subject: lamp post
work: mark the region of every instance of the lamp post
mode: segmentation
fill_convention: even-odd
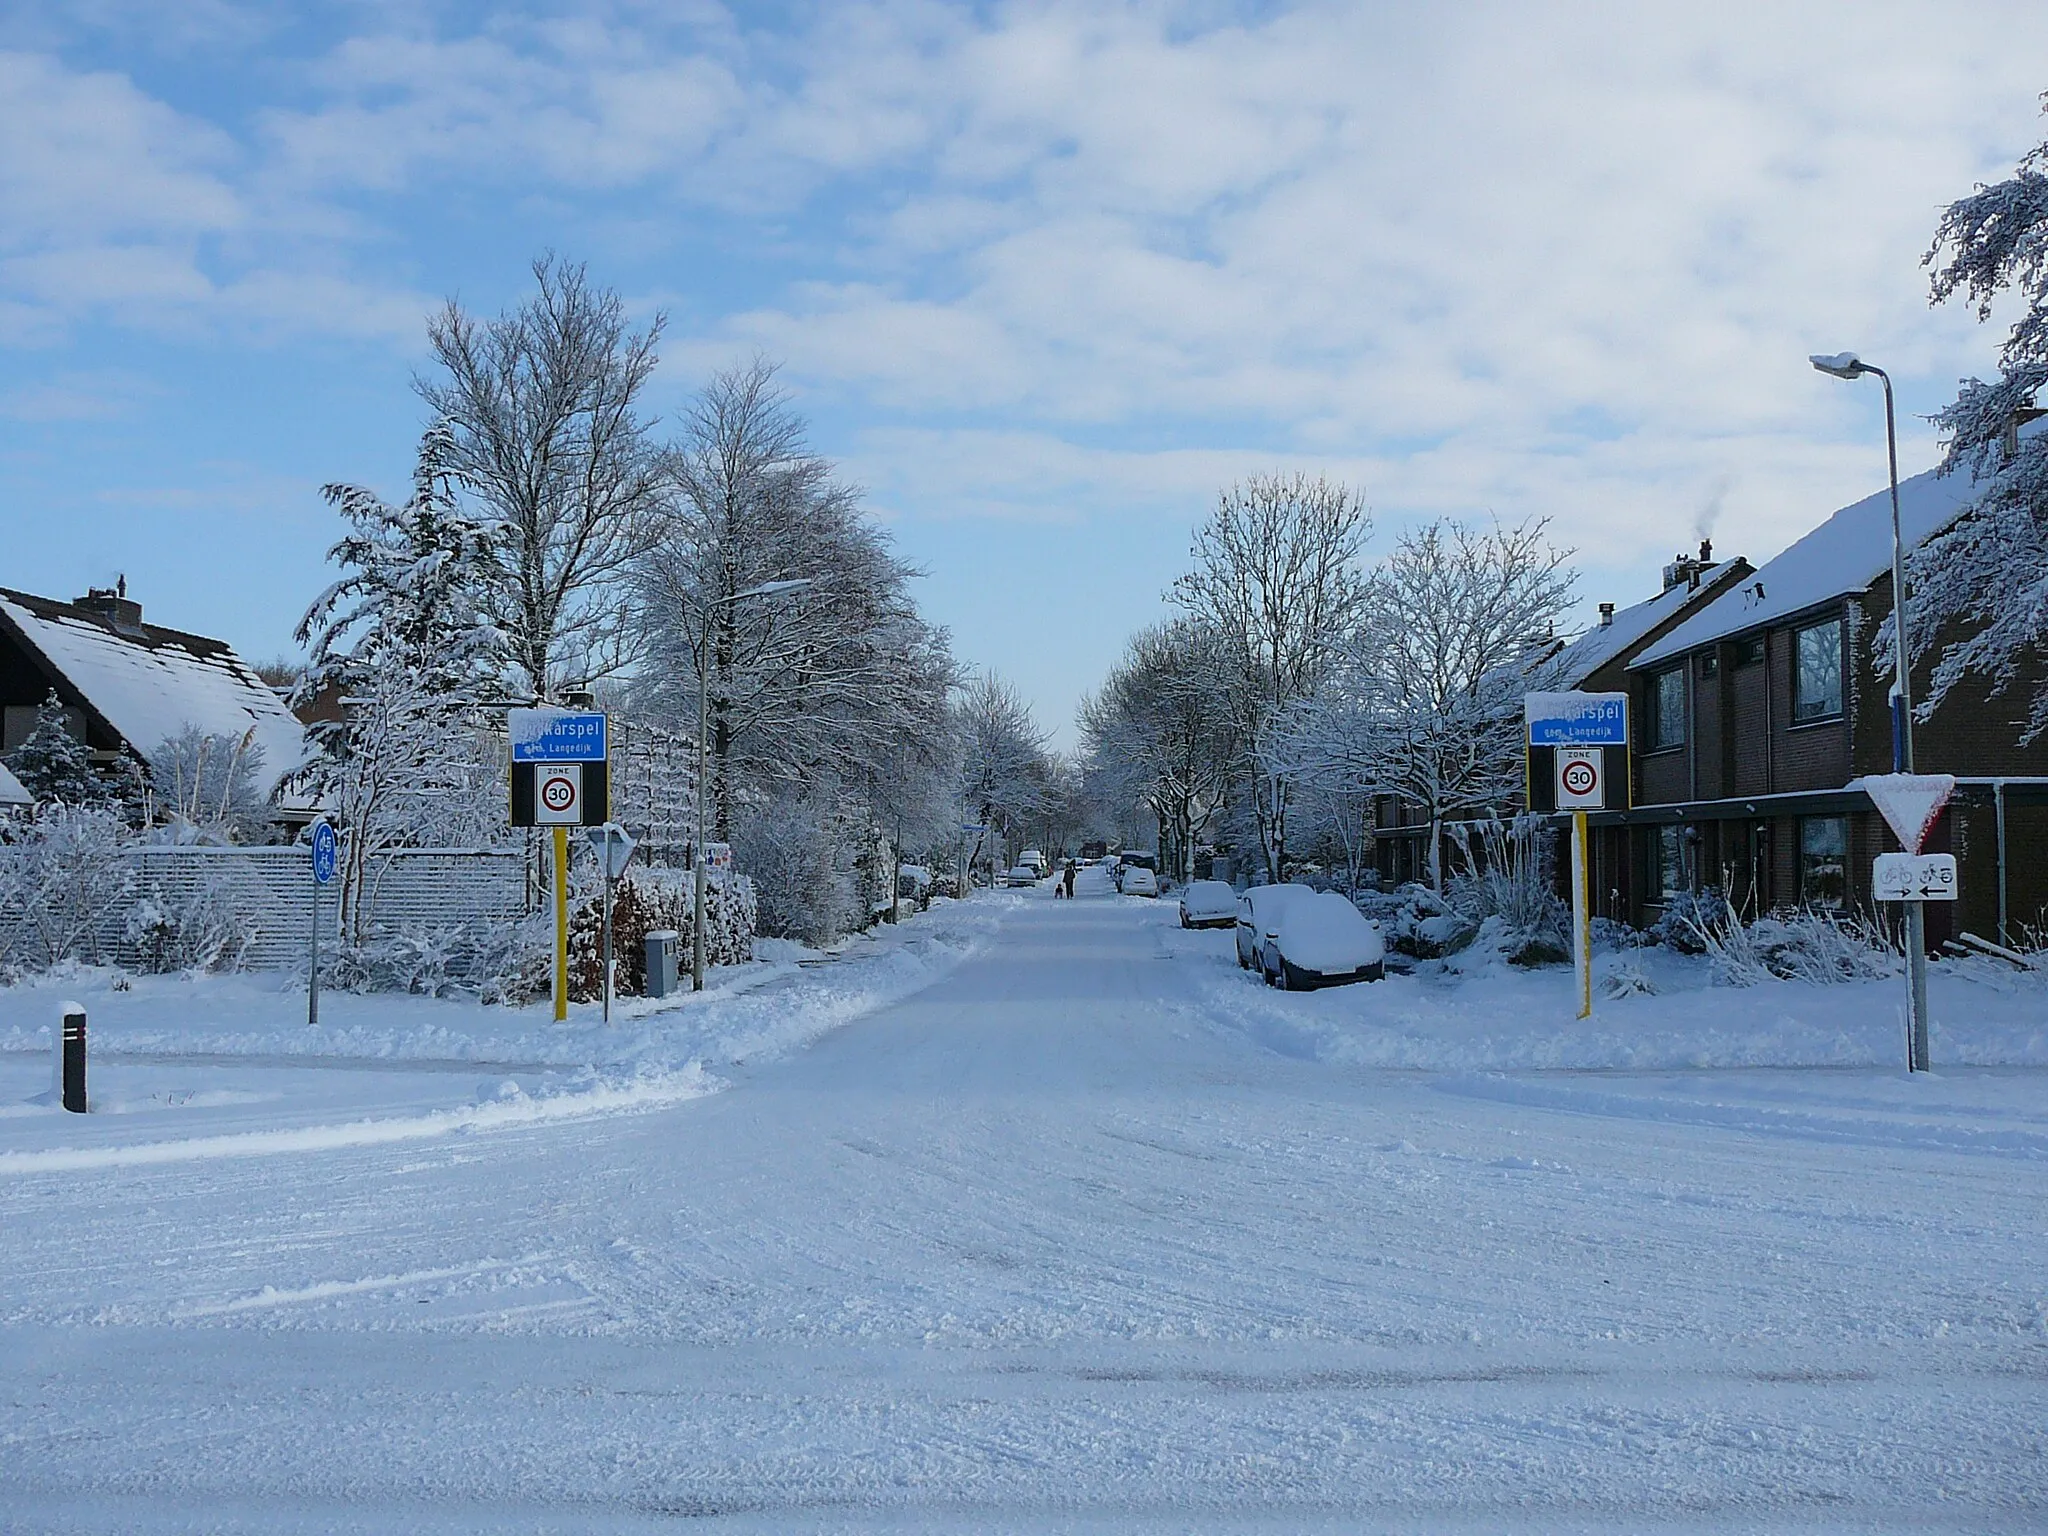
[[[814,578],[797,578],[766,583],[727,596],[701,606],[703,625],[697,656],[700,689],[697,734],[696,820],[693,854],[692,991],[703,991],[706,960],[705,924],[707,897],[707,872],[705,856],[705,838],[708,765],[707,750],[708,718],[708,659],[712,610],[755,598],[776,595],[813,586]]]
[[[1893,384],[1885,370],[1862,361],[1853,351],[1809,357],[1815,369],[1848,381],[1869,373],[1878,377],[1884,388],[1893,541],[1892,566],[1894,611],[1893,772],[1915,773],[1912,699],[1907,636],[1908,616],[1900,510]],[[1923,1072],[1929,1069],[1926,954],[1923,902],[1905,902],[1905,937],[1909,975],[1910,1039],[1910,1070]]]

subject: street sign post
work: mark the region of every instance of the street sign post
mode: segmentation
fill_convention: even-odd
[[[308,1010],[308,1025],[318,1025],[319,966],[319,941],[321,921],[321,890],[335,878],[338,866],[338,837],[333,827],[324,820],[315,823],[311,833],[312,913],[310,939]]]
[[[1921,902],[1932,900],[1954,901],[1957,897],[1957,863],[1953,854],[1886,853],[1875,857],[1873,875],[1873,893],[1876,900],[1884,901]]]
[[[603,890],[601,955],[603,1020],[608,1025],[614,986],[612,926],[613,883],[624,874],[637,842],[617,823],[609,823],[589,829],[586,835],[599,859],[603,875]]]
[[[1957,785],[1953,774],[1895,773],[1865,776],[1851,785],[1863,789],[1900,841],[1904,853],[1878,856],[1873,866],[1873,892],[1876,899],[1903,901],[1908,991],[1908,1073],[1930,1069],[1930,1035],[1926,982],[1924,901],[1955,899],[1957,873],[1953,855],[1922,855],[1922,847]]]
[[[1626,693],[1591,693],[1571,691],[1525,694],[1525,802],[1530,808],[1572,813],[1572,875],[1573,947],[1578,986],[1580,1020],[1592,1016],[1592,990],[1588,811],[1628,805],[1628,701]],[[1539,758],[1547,755],[1549,772],[1539,775]],[[1548,806],[1539,805],[1539,787],[1547,793]]]
[[[541,705],[508,710],[510,822],[514,826],[551,828],[556,922],[554,1016],[557,1022],[567,1019],[567,870],[569,859],[568,827],[602,827],[609,819],[608,726],[604,713]]]

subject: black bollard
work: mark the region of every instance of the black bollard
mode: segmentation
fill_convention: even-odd
[[[62,1075],[61,1094],[63,1109],[75,1113],[86,1113],[88,1109],[86,1085],[86,1037],[87,1015],[82,1007],[72,1004],[65,1006],[62,1025]]]

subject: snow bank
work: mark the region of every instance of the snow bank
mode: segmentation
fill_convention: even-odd
[[[77,996],[88,1010],[94,1053],[453,1062],[508,1068],[602,1067],[661,1072],[762,1058],[797,1048],[834,1028],[923,987],[980,947],[1013,904],[984,898],[969,903],[937,902],[927,913],[847,941],[830,954],[785,944],[763,944],[764,961],[713,970],[705,994],[615,1001],[610,1028],[595,1004],[572,1006],[568,1022],[555,1024],[547,1003],[517,1008],[405,995],[322,993],[319,1026],[306,1024],[303,985],[267,975],[129,977],[108,969],[68,968],[0,991],[0,1052],[47,1052],[62,997]]]
[[[1632,968],[1656,991],[1596,1001],[1593,1019],[1578,1021],[1573,975],[1566,966],[1523,972],[1501,964],[1463,975],[1435,967],[1375,984],[1303,994],[1277,994],[1236,968],[1231,952],[1212,936],[1171,931],[1164,940],[1188,959],[1204,1001],[1217,1019],[1282,1054],[1361,1066],[1455,1072],[1556,1068],[1638,1070],[1717,1067],[1895,1066],[1904,1063],[1904,984],[1896,979],[1824,986],[1775,979],[1741,990],[1709,986],[1705,961],[1652,950],[1598,960],[1595,981],[1616,964]],[[2048,977],[1999,976],[1937,961],[1930,974],[1934,1061],[1941,1066],[2048,1066]]]

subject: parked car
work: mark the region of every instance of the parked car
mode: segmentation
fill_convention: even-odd
[[[1259,963],[1258,957],[1267,934],[1276,926],[1282,908],[1293,901],[1315,894],[1309,887],[1287,884],[1257,886],[1245,892],[1238,900],[1236,922],[1236,944],[1238,964],[1248,970]]]
[[[1221,928],[1235,926],[1238,895],[1227,883],[1214,880],[1199,880],[1187,885],[1180,898],[1180,925],[1184,928]]]
[[[1156,897],[1159,893],[1158,881],[1152,871],[1142,866],[1131,866],[1123,872],[1118,888],[1125,896]]]
[[[1259,967],[1269,983],[1294,992],[1383,978],[1385,949],[1380,924],[1365,918],[1347,898],[1337,892],[1321,892],[1283,904],[1276,923],[1263,940]]]
[[[1048,865],[1045,856],[1041,850],[1031,848],[1023,851],[1016,862],[1021,865],[1029,865],[1042,877]]]
[[[1011,868],[1004,877],[1003,884],[1008,887],[1025,886],[1036,886],[1040,877],[1038,869],[1034,866],[1020,862]]]

